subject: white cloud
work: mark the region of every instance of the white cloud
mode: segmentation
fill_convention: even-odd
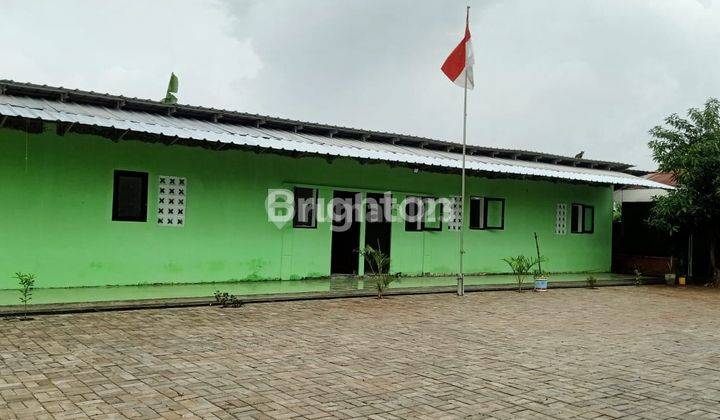
[[[87,1],[4,2],[0,19],[0,37],[4,42],[4,58],[0,63],[0,77],[133,96],[159,98],[164,96],[170,71],[180,75],[183,102],[232,107],[239,105],[231,87],[240,80],[253,78],[262,66],[249,39],[238,39],[229,33],[238,22],[225,8],[224,3],[195,1],[101,2]]]
[[[0,64],[0,77],[155,98],[162,97],[170,70],[180,74],[181,102],[455,140],[460,137],[462,91],[447,81],[438,68],[460,37],[464,22],[464,1],[437,1],[232,0],[205,2],[187,1],[117,2],[4,2],[0,22],[4,56]],[[720,63],[720,5],[718,0],[486,0],[473,2],[471,23],[476,55],[476,90],[470,94],[469,129],[470,143],[571,154],[585,149],[586,157],[635,163],[644,168],[653,167],[647,146],[648,130],[670,113],[701,105],[710,96],[720,96],[720,79],[716,76]]]

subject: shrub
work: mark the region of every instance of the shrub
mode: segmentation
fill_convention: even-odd
[[[534,258],[529,258],[523,255],[519,255],[515,257],[509,257],[502,260],[507,263],[511,269],[516,278],[519,293],[522,291],[522,287],[524,283],[527,276],[531,274],[533,267],[538,264],[538,260]]]
[[[639,266],[636,266],[633,271],[634,271],[635,281],[635,285],[638,286],[642,284],[642,273]]]
[[[596,285],[597,281],[595,277],[591,275],[592,276],[588,276],[586,280],[589,288],[594,289],[596,288]]]
[[[230,307],[237,308],[243,305],[243,302],[234,295],[227,292],[220,292],[219,290],[214,292],[214,297],[217,304],[223,307]]]

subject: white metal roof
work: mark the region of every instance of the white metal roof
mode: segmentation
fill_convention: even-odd
[[[175,117],[137,111],[130,111],[100,106],[0,94],[0,116],[19,117],[92,126],[204,141],[216,142],[275,150],[392,162],[422,165],[454,169],[461,169],[462,155],[458,153],[363,140],[282,130]],[[486,156],[468,155],[466,163],[467,170],[473,171],[608,184],[629,185],[668,189],[666,185],[622,172],[559,165]]]

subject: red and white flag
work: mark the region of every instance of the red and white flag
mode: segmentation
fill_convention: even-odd
[[[446,76],[454,83],[459,86],[472,90],[474,86],[473,71],[474,58],[473,56],[471,36],[469,29],[469,13],[466,22],[466,28],[464,37],[461,41],[450,54],[442,65],[441,69]]]

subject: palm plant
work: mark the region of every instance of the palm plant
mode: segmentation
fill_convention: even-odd
[[[527,276],[531,274],[534,266],[538,264],[538,260],[531,257],[530,258],[523,255],[517,255],[519,256],[505,258],[503,259],[511,269],[516,278],[519,293],[521,292],[524,283]]]
[[[390,259],[388,255],[383,252],[379,249],[376,249],[369,245],[367,245],[362,253],[372,274],[372,278],[374,279],[378,298],[382,299],[385,291],[394,280],[396,277],[389,274]]]

